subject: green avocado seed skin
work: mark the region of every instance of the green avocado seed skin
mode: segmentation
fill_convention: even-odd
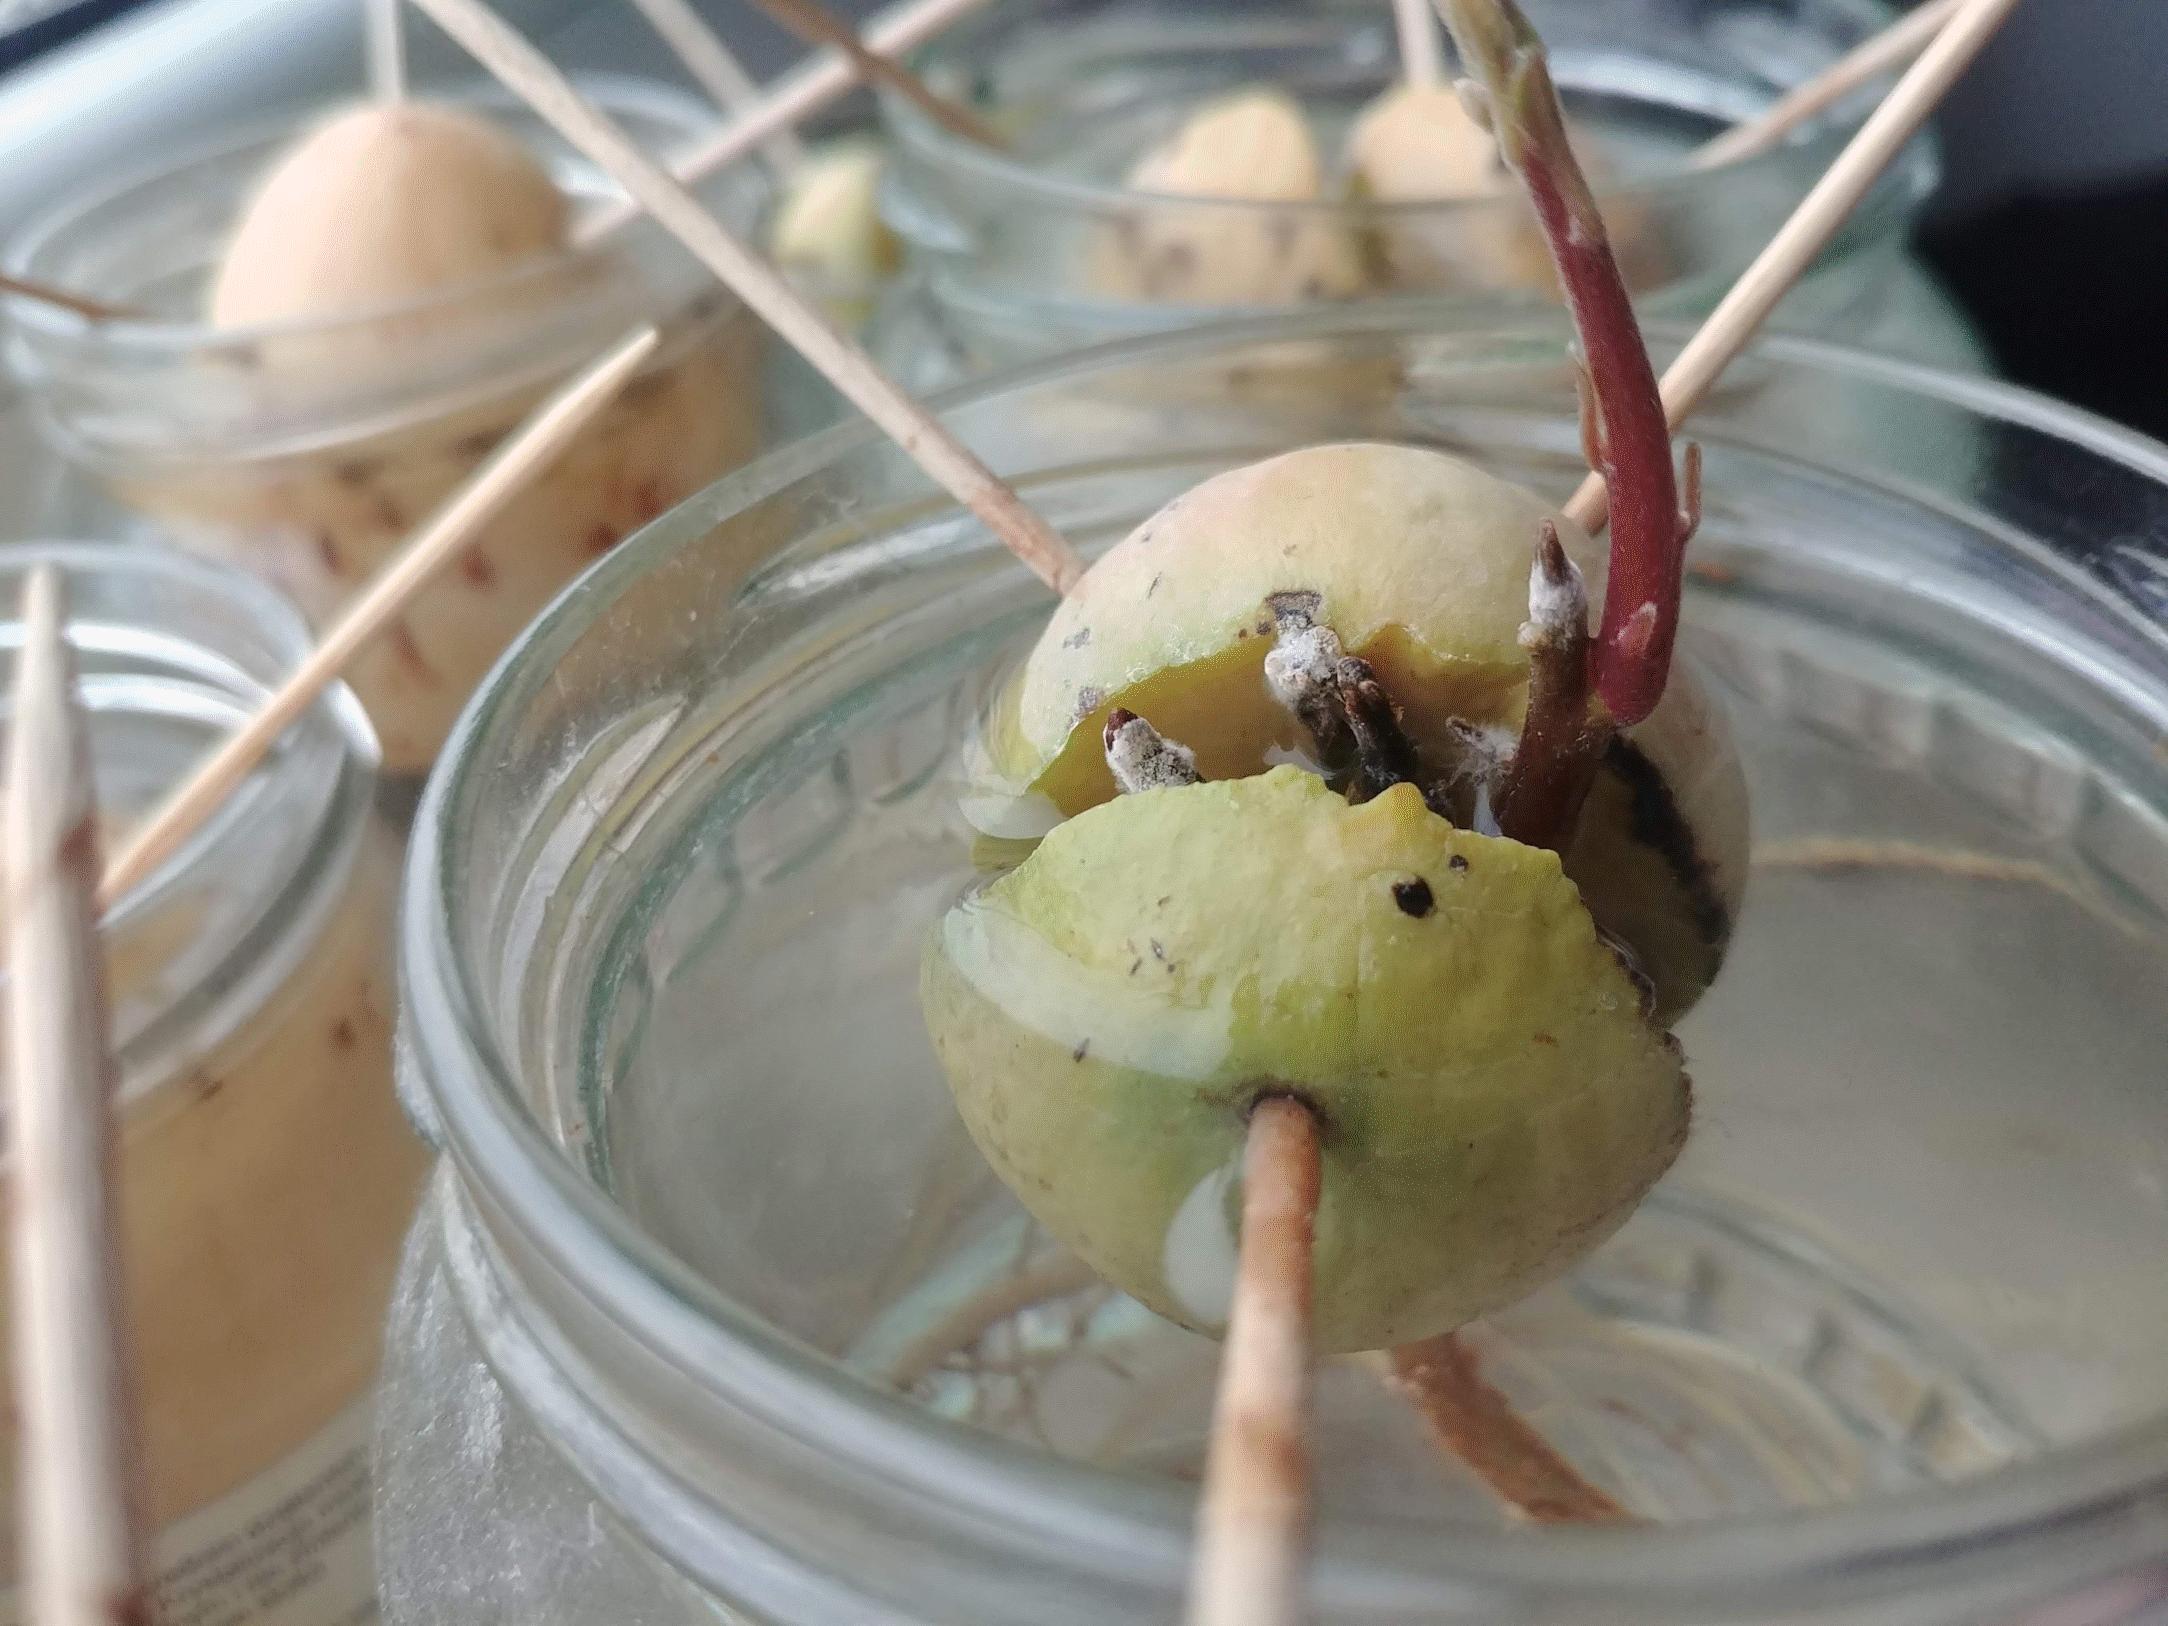
[[[1284,766],[1251,778],[1142,792],[1083,811],[1053,830],[1026,861],[953,908],[936,928],[922,967],[923,1011],[966,1125],[996,1170],[1048,1229],[1109,1280],[1164,1315],[1204,1332],[1221,1331],[1231,1280],[1247,1109],[1265,1094],[1294,1094],[1324,1123],[1315,1328],[1321,1351],[1373,1349],[1435,1334],[1522,1297],[1612,1233],[1674,1159],[1688,1131],[1691,1095],[1676,1045],[1642,1014],[1637,988],[1605,946],[1555,854],[1453,828],[1405,785],[1357,807],[1310,774]]]

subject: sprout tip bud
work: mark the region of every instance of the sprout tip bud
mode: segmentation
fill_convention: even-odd
[[[1164,738],[1147,720],[1117,707],[1108,714],[1104,733],[1105,759],[1121,793],[1132,794],[1153,789],[1191,785],[1200,782],[1193,750]]]

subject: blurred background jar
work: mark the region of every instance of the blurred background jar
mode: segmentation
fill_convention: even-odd
[[[134,1349],[164,1619],[256,1626],[315,1626],[373,1618],[367,1446],[378,1334],[402,1232],[421,1184],[425,1157],[398,1110],[391,1085],[390,937],[397,849],[372,812],[377,748],[354,696],[341,686],[316,703],[213,819],[167,864],[116,902],[102,926],[120,1084],[118,1162],[126,1318]],[[270,588],[236,571],[163,549],[129,545],[22,543],[0,553],[0,604],[11,619],[26,575],[43,561],[65,573],[107,848],[258,706],[309,645],[302,617]],[[12,1504],[16,1450],[0,1439],[0,1487]],[[11,664],[21,629],[3,625],[0,646]],[[13,1544],[13,1508],[0,1510],[0,1543]]]
[[[1556,304],[1555,280],[1525,201],[1490,167],[1488,145],[1472,144],[1466,185],[1489,194],[1409,202],[1409,180],[1442,165],[1393,163],[1368,112],[1402,75],[1389,7],[1341,0],[1206,10],[1154,0],[999,5],[949,31],[916,58],[931,83],[994,114],[1013,146],[997,152],[955,135],[900,98],[882,98],[893,151],[883,210],[906,248],[910,280],[879,328],[882,353],[921,383],[1116,337],[1176,328],[1234,314],[1279,314],[1320,300],[1413,303],[1440,329],[1470,331]],[[1712,307],[1858,125],[1875,93],[1859,96],[1773,152],[1697,169],[1694,150],[1895,19],[1884,0],[1791,0],[1747,7],[1725,0],[1530,0],[1528,10],[1545,37],[1625,272],[1645,315],[1690,317]],[[1778,316],[1780,328],[1866,339],[1955,365],[1978,359],[1963,324],[1905,258],[1906,230],[1937,174],[1931,142],[1906,152]],[[1216,137],[1249,197],[1210,191]],[[1280,92],[1278,113],[1256,106],[1264,87]]]
[[[415,831],[401,930],[401,1089],[443,1155],[394,1291],[380,1422],[378,1544],[391,1626],[895,1622],[1049,1626],[1177,1619],[1219,1350],[1094,1282],[1040,1235],[963,1133],[919,1011],[925,933],[976,876],[961,795],[970,733],[1046,620],[1047,592],[877,434],[859,425],[760,461],[670,514],[566,593],[505,660],[448,748]],[[2168,469],[2159,449],[2022,391],[1781,339],[1699,417],[1710,496],[1680,646],[1730,712],[1756,803],[1756,876],[1723,977],[1683,1026],[1702,1128],[1640,1213],[1566,1279],[1472,1331],[1489,1377],[1642,1521],[1622,1530],[1515,1526],[1359,1362],[1320,1370],[1318,1622],[1545,1626],[2137,1626],[2168,1591],[2157,1534],[2167,1501],[2168,1105],[2158,1087],[2168,915],[2168,636],[2160,627]],[[1478,339],[1352,305],[1155,337],[966,386],[946,399],[948,419],[1088,555],[1209,474],[1296,445],[1370,436],[1453,447],[1540,490],[1568,491],[1583,472],[1570,380],[1558,373],[1564,325]],[[1209,396],[1198,388],[1294,346],[1403,387],[1346,400],[1300,391]]]
[[[658,323],[664,340],[652,360],[556,463],[528,487],[402,621],[357,660],[350,676],[382,739],[388,775],[425,772],[460,705],[506,643],[564,582],[638,526],[749,456],[764,442],[764,342],[752,318],[660,231],[643,221],[581,246],[580,210],[613,191],[534,121],[497,98],[475,104],[526,149],[541,156],[571,205],[571,245],[380,308],[339,316],[214,325],[205,319],[237,219],[297,130],[291,120],[239,136],[69,201],[22,229],[6,255],[15,270],[144,314],[101,323],[25,300],[10,301],[9,365],[41,432],[65,461],[36,518],[53,529],[166,538],[242,565],[276,583],[321,627],[549,391],[640,322]],[[709,125],[696,103],[640,81],[607,80],[586,88],[648,148],[667,155]],[[743,166],[704,188],[719,211],[744,223],[760,208],[759,179]]]

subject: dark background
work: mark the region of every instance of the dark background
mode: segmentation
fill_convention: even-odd
[[[1952,94],[1939,119],[1947,172],[1944,190],[1922,224],[1922,255],[1967,310],[2007,376],[2168,439],[2168,0],[2026,0],[1981,62]]]

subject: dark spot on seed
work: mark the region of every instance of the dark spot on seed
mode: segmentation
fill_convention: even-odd
[[[1152,956],[1156,959],[1164,963],[1167,958],[1163,944],[1158,939],[1152,939],[1149,943]]]
[[[1134,959],[1132,965],[1129,970],[1129,975],[1134,976],[1138,973],[1141,968],[1143,961],[1141,957]]]
[[[350,487],[358,487],[368,484],[382,467],[381,460],[370,458],[356,458],[338,461],[333,467],[334,478],[339,482]]]
[[[314,543],[321,562],[326,570],[335,576],[342,573],[343,565],[334,535],[331,531],[320,529],[314,533]]]
[[[1080,1064],[1086,1059],[1091,1041],[1087,1038],[1077,1043],[1072,1052],[1072,1061]]]
[[[1547,1047],[1556,1048],[1559,1042],[1555,1037],[1547,1033],[1539,1032],[1533,1035],[1533,1042]]]
[[[1147,598],[1155,594],[1163,579],[1163,574],[1155,574],[1147,588]]]
[[[461,560],[460,569],[462,576],[476,588],[486,589],[493,585],[496,579],[495,567],[485,555],[478,551],[470,551]]]
[[[1155,907],[1164,908],[1171,900],[1171,894],[1162,896],[1156,900]]]
[[[1264,610],[1271,623],[1297,630],[1309,627],[1315,623],[1322,611],[1322,595],[1314,590],[1280,590],[1268,594],[1263,602]]]
[[[395,532],[406,530],[408,523],[408,518],[404,510],[388,496],[379,491],[374,504],[376,518],[383,529]]]
[[[357,1042],[357,1036],[350,1020],[341,1017],[334,1025],[331,1031],[331,1038],[335,1048],[343,1051],[352,1049]]]
[[[1451,870],[1458,872],[1467,872],[1470,868],[1470,861],[1463,855],[1456,853],[1449,857],[1448,863]]]
[[[394,651],[424,682],[434,683],[440,681],[439,675],[424,655],[411,629],[402,622],[394,625],[389,635]]]
[[[1063,640],[1061,647],[1065,649],[1077,649],[1087,646],[1091,640],[1091,630],[1088,626],[1080,629]]]
[[[1711,950],[1720,953],[1727,942],[1733,925],[1708,863],[1700,853],[1692,830],[1681,814],[1659,769],[1640,749],[1624,738],[1614,738],[1605,752],[1605,767],[1622,781],[1629,798],[1629,830],[1634,841],[1653,850],[1664,861],[1684,893],[1698,933]]]
[[[659,479],[651,477],[640,482],[633,494],[634,510],[643,522],[657,518],[669,505]]]
[[[501,430],[482,430],[469,433],[455,441],[453,449],[457,456],[467,459],[478,459],[490,452],[501,438]]]
[[[1403,913],[1418,919],[1428,916],[1434,905],[1434,896],[1429,883],[1420,877],[1413,880],[1393,883],[1391,891],[1395,902]]]
[[[607,553],[619,540],[619,533],[609,525],[598,522],[589,529],[585,539],[585,547],[590,554],[597,556]]]

